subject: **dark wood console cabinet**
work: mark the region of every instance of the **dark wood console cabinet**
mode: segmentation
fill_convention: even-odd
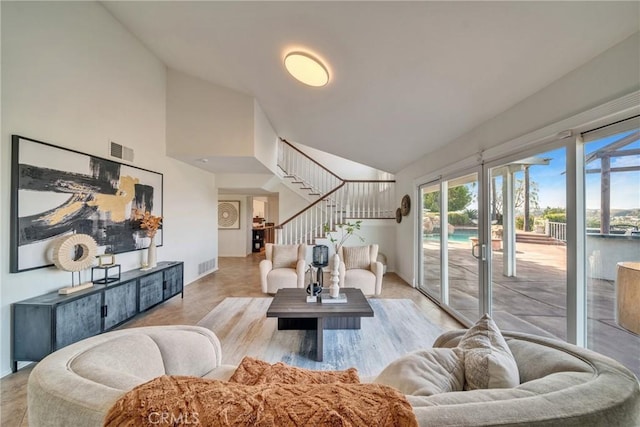
[[[160,262],[156,267],[147,271],[135,270],[122,273],[120,280],[104,285],[94,285],[92,288],[68,295],[60,295],[55,291],[12,304],[11,308],[12,312],[12,371],[16,373],[18,361],[38,361],[54,351],[85,338],[113,329],[140,313],[184,291],[183,262]]]

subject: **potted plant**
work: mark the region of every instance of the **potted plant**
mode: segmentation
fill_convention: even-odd
[[[339,272],[340,258],[338,254],[340,249],[349,238],[354,235],[359,238],[361,242],[364,242],[364,238],[357,233],[361,228],[362,220],[358,220],[353,223],[349,222],[334,225],[339,231],[339,237],[332,235],[337,231],[331,231],[329,225],[330,224],[324,224],[324,230],[329,241],[333,244],[335,252],[333,255],[330,273],[331,273],[331,279],[330,296],[334,298],[339,297]]]
[[[362,220],[358,220],[353,223],[349,222],[334,225],[339,231],[340,235],[338,239],[332,234],[338,231],[331,231],[328,224],[324,224],[324,232],[326,233],[329,240],[334,246],[335,252],[337,254],[339,250],[350,237],[354,235],[358,237],[362,243],[364,242],[364,238],[355,232],[361,229]]]

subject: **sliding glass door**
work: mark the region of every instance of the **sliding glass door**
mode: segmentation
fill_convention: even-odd
[[[478,184],[478,171],[468,173],[434,181],[420,187],[420,198],[422,202],[422,212],[420,220],[420,266],[418,288],[471,323],[479,317],[480,307],[478,286],[480,273],[482,249],[479,243]]]
[[[540,335],[572,342],[612,357],[640,376],[640,327],[638,323],[638,304],[634,303],[631,288],[637,287],[640,262],[640,116],[602,126],[566,131],[518,153],[511,153],[455,175],[447,175],[420,187],[422,210],[420,230],[421,256],[419,288],[464,323],[470,325],[484,313],[490,313],[502,329]]]
[[[441,197],[440,182],[437,182],[424,185],[420,187],[420,197],[422,207],[420,225],[420,261],[419,288],[437,301],[441,301],[442,266],[443,252],[441,249],[442,235],[439,201]]]
[[[587,347],[616,359],[632,369],[636,374],[640,374],[640,327],[638,321],[640,309],[640,301],[635,301],[633,287],[640,286],[640,190],[640,119],[637,118],[583,133],[585,174],[585,238],[587,313]]]
[[[566,150],[561,148],[537,153],[524,157],[518,157],[489,167],[490,188],[489,209],[491,217],[491,242],[488,246],[491,252],[491,273],[490,288],[492,315],[499,327],[504,329],[566,339],[567,312],[566,308],[567,288],[566,219]]]
[[[480,317],[479,285],[481,276],[480,272],[481,264],[486,257],[486,249],[482,247],[479,235],[478,189],[478,173],[474,172],[460,177],[450,179],[445,182],[447,190],[446,195],[447,217],[448,289],[448,303],[451,308],[472,323]]]

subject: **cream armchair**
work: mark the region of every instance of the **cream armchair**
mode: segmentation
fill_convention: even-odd
[[[358,288],[366,295],[380,295],[382,290],[383,264],[377,260],[378,254],[378,244],[367,245],[369,246],[345,247],[340,247],[338,254],[340,258],[339,273],[339,283],[340,287]]]
[[[306,262],[305,260],[307,248],[305,244],[295,245],[279,245],[268,243],[265,246],[265,251],[266,259],[261,261],[259,265],[262,292],[271,294],[275,294],[279,288],[305,288],[305,280]]]

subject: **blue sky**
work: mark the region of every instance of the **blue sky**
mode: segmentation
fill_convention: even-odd
[[[566,200],[565,191],[566,177],[563,173],[566,169],[566,156],[565,149],[559,149],[537,155],[538,157],[551,159],[549,166],[531,166],[530,171],[531,180],[536,182],[539,187],[539,204],[542,209],[546,207],[566,207]],[[640,171],[632,172],[619,172],[611,174],[611,209],[623,209],[640,208]],[[600,174],[587,174],[585,185],[586,205],[587,209],[600,209]],[[621,138],[628,133],[608,137],[587,143],[585,149],[585,154],[589,154],[602,147]],[[640,166],[640,155],[612,158],[611,167],[634,166]],[[640,149],[640,140],[624,147],[623,149]],[[600,160],[590,162],[587,168],[600,168]]]

